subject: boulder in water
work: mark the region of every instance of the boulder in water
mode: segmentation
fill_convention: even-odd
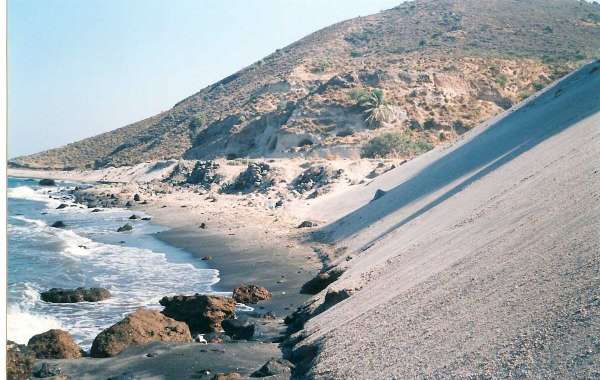
[[[61,221],[58,221],[54,222],[51,226],[51,227],[56,228],[65,228],[66,226],[67,225],[63,222]]]
[[[55,208],[58,209],[63,209],[67,207],[68,207],[70,206],[64,203],[62,203],[57,207]]]
[[[117,232],[125,232],[130,231],[134,228],[128,223],[126,223],[126,224],[122,226],[117,229]]]
[[[75,289],[71,289],[53,288],[45,292],[41,292],[41,299],[46,302],[55,303],[66,303],[89,302],[98,302],[110,298],[111,296],[110,292],[104,288],[84,288],[80,287]]]
[[[39,180],[39,185],[42,186],[56,186],[56,184],[55,180],[51,179],[43,179]]]
[[[172,319],[157,311],[144,308],[140,308],[133,313],[128,315],[121,321],[101,332],[95,339],[91,348],[91,356],[97,358],[115,356],[130,346],[135,345],[140,345],[156,341],[185,343],[192,342],[192,338],[188,326],[184,323]]]
[[[135,214],[134,214],[132,215],[127,219],[133,220],[136,220],[140,218]]]
[[[266,288],[252,284],[242,285],[234,289],[233,294],[234,300],[240,303],[249,304],[255,304],[263,300],[268,300],[272,298],[272,295]]]
[[[380,189],[378,189],[375,193],[374,197],[373,197],[372,201],[374,201],[384,196],[387,192]]]
[[[166,308],[161,312],[170,318],[187,323],[193,333],[208,333],[221,330],[221,322],[225,319],[234,317],[236,303],[233,298],[219,296],[195,294],[191,296],[180,295],[171,297],[164,297],[158,302]]]
[[[41,334],[36,335],[29,339],[28,344],[28,348],[32,350],[38,359],[76,359],[82,357],[82,350],[75,342],[70,334],[65,331],[57,329],[53,329]]]

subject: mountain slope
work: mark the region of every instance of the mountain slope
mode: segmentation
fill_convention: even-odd
[[[309,321],[294,356],[306,359],[307,353],[316,353],[309,378],[326,379],[405,378],[558,378],[585,379],[598,377],[600,320],[600,113],[600,61],[585,66],[534,99],[487,126],[478,127],[452,146],[432,151],[351,191],[322,198],[312,206],[316,218],[328,216],[330,223],[320,233],[348,251],[351,260],[341,257],[338,264],[347,268],[341,278],[330,286],[328,292],[349,289],[353,296],[333,306]],[[388,191],[382,198],[370,201],[378,188]],[[322,302],[325,291],[317,297]]]
[[[371,16],[352,19],[321,30],[210,86],[176,104],[171,110],[128,126],[60,148],[12,160],[13,165],[46,168],[122,166],[151,160],[171,158],[209,158],[217,156],[358,155],[363,142],[383,132],[401,131],[411,139],[435,144],[450,139],[507,108],[575,67],[576,62],[598,55],[600,48],[600,6],[574,0],[538,0],[524,1],[502,0],[418,0]],[[357,105],[357,94],[382,89],[390,111],[386,118],[375,125],[365,123],[365,108]]]

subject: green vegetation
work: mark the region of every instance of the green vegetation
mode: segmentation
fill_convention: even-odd
[[[356,89],[350,93],[350,98],[355,101],[357,106],[361,108],[366,117],[365,120],[369,126],[374,127],[379,126],[380,124],[389,120],[391,116],[392,112],[389,104],[385,98],[384,92],[380,89],[367,90],[365,89]]]
[[[194,128],[192,129],[197,129],[202,127],[203,126],[207,123],[207,119],[205,115],[203,114],[198,114],[193,117],[192,118],[190,122],[190,127]]]
[[[536,82],[532,84],[532,87],[537,91],[538,91],[542,90],[545,86],[544,84],[539,82]]]
[[[501,74],[495,78],[496,83],[502,87],[503,88],[505,87],[508,81],[507,75]]]
[[[402,157],[410,157],[418,155],[432,149],[433,146],[423,138],[416,138],[407,133],[397,132],[389,132],[375,137],[369,141],[362,147],[361,156],[364,158],[379,158]]]

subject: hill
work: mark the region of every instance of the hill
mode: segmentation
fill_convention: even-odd
[[[502,0],[419,0],[373,15],[345,21],[314,33],[291,45],[179,102],[170,110],[125,127],[55,149],[11,160],[13,166],[53,169],[88,168],[131,165],[147,161],[175,158],[199,159],[219,157],[285,157],[297,155],[308,157],[345,157],[386,155],[412,156],[459,135],[511,106],[573,69],[580,62],[600,55],[600,5],[574,0],[536,0],[524,1]],[[361,150],[365,141],[386,133],[396,133],[406,145],[382,152]],[[365,121],[374,102],[376,112],[371,122]]]
[[[488,125],[477,127],[450,147],[435,150],[380,176],[368,185],[354,187],[345,192],[321,197],[310,207],[314,217],[330,220],[317,235],[337,245],[342,254],[332,271],[345,273],[307,305],[301,313],[314,315],[294,340],[300,341],[291,354],[296,361],[305,361],[308,379],[420,378],[553,378],[586,379],[598,377],[598,335],[600,331],[600,255],[600,169],[600,61],[585,66],[544,92]],[[387,191],[378,200],[372,198],[378,188]]]

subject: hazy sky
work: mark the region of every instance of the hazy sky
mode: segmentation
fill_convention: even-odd
[[[9,157],[32,153],[120,127],[170,108],[179,100],[320,28],[345,19],[377,12],[397,5],[400,0],[108,0],[8,0]]]

